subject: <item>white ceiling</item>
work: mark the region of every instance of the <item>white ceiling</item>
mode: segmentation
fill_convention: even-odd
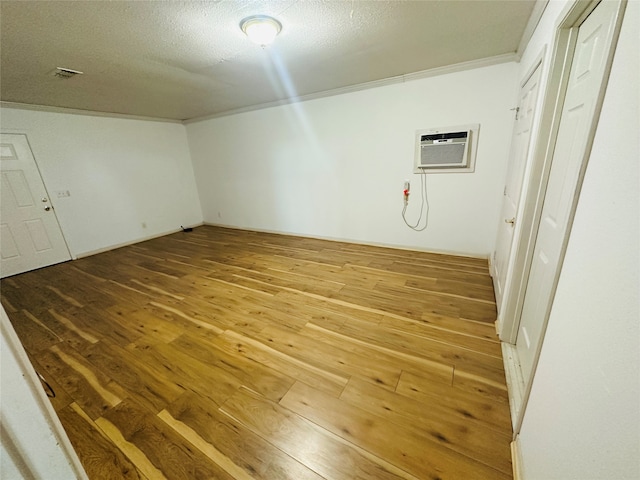
[[[255,1],[251,0],[190,1],[0,1],[1,52],[0,97],[2,101],[182,120],[217,114],[435,68],[516,52],[534,6],[535,0],[332,1],[310,0]],[[265,49],[251,43],[239,29],[240,19],[255,13],[275,16],[284,26],[274,45]],[[84,75],[64,80],[51,75],[56,66],[82,71]]]

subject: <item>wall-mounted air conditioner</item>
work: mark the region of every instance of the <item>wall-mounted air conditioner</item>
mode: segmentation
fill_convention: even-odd
[[[414,173],[473,172],[475,167],[475,156],[479,124],[462,126],[423,130],[416,131],[416,145]]]

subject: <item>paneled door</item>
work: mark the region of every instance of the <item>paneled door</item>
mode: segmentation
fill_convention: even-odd
[[[1,194],[0,229],[0,277],[5,277],[72,259],[69,251],[25,134],[1,134],[0,139]]]
[[[510,267],[510,262],[514,233],[517,221],[517,214],[521,193],[524,169],[529,154],[530,146],[531,131],[536,109],[540,79],[541,63],[534,70],[520,90],[516,121],[512,137],[511,149],[502,205],[501,215],[493,264],[494,270],[494,287],[498,309],[500,313]]]
[[[570,73],[540,219],[516,342],[516,346],[525,384],[530,379],[538,349],[543,338],[545,325],[550,311],[564,250],[589,152],[589,147],[598,116],[597,111],[601,98],[601,90],[607,74],[607,64],[614,39],[620,2],[602,1],[579,27],[578,35]]]

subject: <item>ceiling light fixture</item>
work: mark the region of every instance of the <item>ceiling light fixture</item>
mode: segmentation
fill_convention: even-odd
[[[264,15],[255,15],[243,19],[240,23],[240,28],[248,37],[251,41],[263,47],[269,45],[274,41],[276,36],[280,33],[282,26],[279,21],[272,17]]]

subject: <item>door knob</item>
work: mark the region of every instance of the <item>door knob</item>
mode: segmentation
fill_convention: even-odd
[[[513,226],[515,223],[515,217],[514,217],[510,219],[509,220],[505,219],[505,223],[511,224]]]
[[[51,210],[51,206],[48,206],[48,205],[44,207],[44,210],[47,211]]]

